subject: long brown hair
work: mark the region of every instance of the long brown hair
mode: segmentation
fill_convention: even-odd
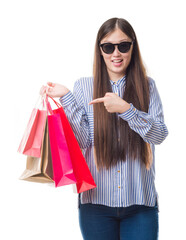
[[[94,104],[94,148],[95,160],[98,168],[103,167],[109,168],[110,166],[114,165],[119,161],[126,161],[127,155],[132,161],[139,157],[145,165],[148,170],[152,161],[152,154],[150,144],[146,143],[140,136],[130,128],[127,122],[122,119],[117,117],[116,113],[108,113],[102,102],[98,104]],[[141,56],[136,35],[131,25],[126,20],[119,18],[112,18],[103,23],[98,32],[95,46],[94,67],[94,82],[93,99],[103,97],[108,92],[112,92],[112,88],[109,79],[109,77],[105,63],[101,53],[99,45],[102,39],[108,34],[112,32],[117,28],[118,28],[134,41],[132,54],[130,63],[126,71],[126,85],[123,99],[129,103],[131,103],[139,110],[146,112],[148,112],[149,102],[149,87],[148,80]],[[120,132],[120,139],[118,142],[118,132]]]

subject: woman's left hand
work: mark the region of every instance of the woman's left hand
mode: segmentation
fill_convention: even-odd
[[[117,113],[122,113],[130,109],[130,104],[128,103],[117,95],[116,93],[115,93],[110,92],[106,93],[104,97],[95,99],[90,102],[89,105],[97,103],[99,103],[103,102],[105,107],[108,112],[112,113],[119,112]]]

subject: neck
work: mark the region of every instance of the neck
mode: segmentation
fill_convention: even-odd
[[[109,71],[109,76],[110,80],[114,81],[115,82],[116,82],[124,76],[125,76],[125,73],[119,74],[115,74],[114,72],[114,74],[110,72]]]
[[[114,81],[112,82],[117,82],[119,80],[126,75],[124,73],[123,75],[113,76],[111,76],[109,75],[110,80]]]

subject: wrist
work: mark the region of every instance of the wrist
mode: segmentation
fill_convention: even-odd
[[[70,90],[63,86],[61,90],[60,97],[59,95],[60,98],[66,95]]]
[[[119,112],[121,114],[125,112],[130,109],[131,105],[128,103],[124,101],[124,105],[123,103],[122,105]]]
[[[70,90],[66,88],[64,91],[62,96],[66,95]]]

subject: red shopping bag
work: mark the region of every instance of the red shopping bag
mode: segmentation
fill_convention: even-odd
[[[67,144],[68,144],[68,149],[70,154],[71,160],[73,167],[75,176],[77,181],[76,185],[77,189],[78,194],[79,193],[92,189],[96,187],[96,185],[89,169],[85,159],[82,153],[69,122],[63,109],[61,105],[52,98],[51,98],[55,103],[58,107],[57,109],[53,110],[54,114],[60,116],[60,119],[62,123],[65,136]]]
[[[48,120],[49,140],[52,159],[53,171],[53,175],[56,188],[57,187],[65,185],[72,184],[77,182],[74,173],[72,165],[68,147],[64,133],[64,131],[60,117],[60,114],[57,113],[52,110],[49,101],[48,103],[48,99],[46,96],[46,101],[48,112],[48,117],[47,115]]]
[[[31,114],[28,124],[21,141],[18,150],[18,152],[29,156],[41,158],[41,150],[44,133],[45,126],[47,114],[46,110],[42,110],[35,108],[34,108]]]

